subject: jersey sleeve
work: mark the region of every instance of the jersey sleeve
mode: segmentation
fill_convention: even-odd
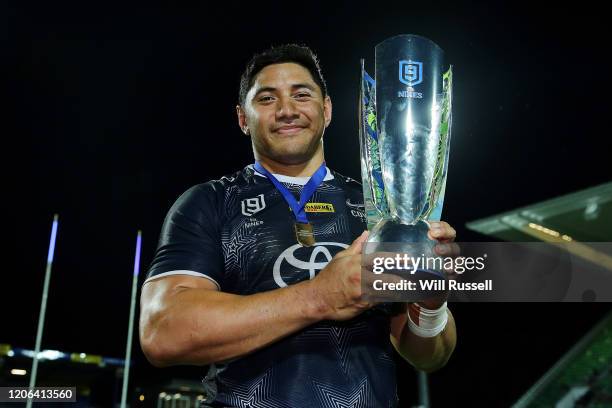
[[[224,271],[220,234],[220,223],[221,205],[218,191],[219,187],[210,182],[192,187],[179,197],[169,211],[164,221],[156,251],[148,272],[147,278],[145,282],[171,275],[188,275],[210,279],[221,290]]]

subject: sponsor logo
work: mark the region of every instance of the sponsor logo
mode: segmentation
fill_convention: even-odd
[[[255,214],[264,209],[266,205],[263,194],[259,194],[257,197],[249,198],[242,200],[241,204],[242,210],[242,214],[246,216],[251,216]]]
[[[286,287],[287,285],[281,274],[281,265],[287,264],[304,272],[308,273],[309,279],[313,279],[317,271],[323,269],[333,257],[331,250],[336,253],[343,249],[348,248],[347,244],[332,242],[322,242],[320,243],[315,243],[314,247],[305,248],[300,244],[296,244],[285,249],[279,256],[275,262],[273,268],[273,277],[276,284],[280,287]],[[307,250],[312,248],[311,253]]]
[[[346,205],[350,208],[363,210],[365,207],[364,208],[364,203],[352,203],[349,198],[346,201]]]
[[[346,203],[347,207],[349,207],[351,215],[354,217],[357,217],[366,222],[365,209],[364,203],[352,203],[349,198],[348,200],[347,198]]]
[[[399,80],[403,83],[410,87],[413,87],[423,82],[423,76],[422,78],[423,68],[423,64],[424,63],[410,60],[399,60]]]
[[[305,212],[310,213],[326,213],[335,212],[333,204],[329,203],[307,203],[305,207]]]
[[[366,220],[367,222],[366,217],[364,212],[359,210],[351,209],[351,214],[352,216],[360,218],[361,220],[365,222]]]

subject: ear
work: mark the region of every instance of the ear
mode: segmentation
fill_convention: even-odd
[[[246,114],[244,110],[241,105],[237,105],[236,108],[237,117],[239,126],[245,135],[249,135],[250,133],[248,127],[246,118]]]
[[[326,127],[330,124],[332,117],[332,104],[330,96],[326,96],[324,102],[324,109],[325,127]]]

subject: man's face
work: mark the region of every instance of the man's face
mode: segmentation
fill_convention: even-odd
[[[258,154],[284,164],[297,164],[309,160],[321,145],[321,139],[324,131],[331,120],[331,102],[329,97],[323,97],[322,92],[306,68],[294,63],[282,63],[267,66],[258,73],[252,86],[248,92],[243,107],[237,106],[239,123],[244,132],[251,135],[254,148]]]

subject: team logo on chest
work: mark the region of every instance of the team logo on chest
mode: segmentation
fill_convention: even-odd
[[[265,203],[264,194],[260,194],[257,196],[252,198],[248,198],[241,201],[242,214],[246,216],[251,216],[259,212],[264,209],[266,205]]]

